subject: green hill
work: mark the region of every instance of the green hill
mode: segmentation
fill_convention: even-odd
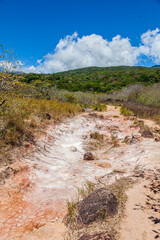
[[[38,87],[54,87],[58,89],[65,89],[71,91],[76,91],[89,92],[87,91],[96,92],[101,92],[103,93],[115,90],[119,90],[131,84],[138,83],[138,82],[146,84],[152,84],[160,82],[160,69],[135,66],[134,67],[124,66],[118,66],[116,67],[92,67],[84,68],[73,70],[57,73],[51,74],[23,74],[24,80],[22,80],[26,82],[34,85]]]

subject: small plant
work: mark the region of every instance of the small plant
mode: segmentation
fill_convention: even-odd
[[[101,134],[97,132],[94,132],[90,134],[90,140],[87,145],[86,150],[89,151],[96,150],[102,148],[106,143],[106,141],[107,137],[103,134]]]
[[[144,121],[142,120],[137,120],[133,122],[135,123],[133,124],[141,126],[142,128],[144,125]]]
[[[90,138],[97,140],[103,140],[104,139],[104,135],[102,134],[97,133],[99,132],[95,132],[90,134]]]
[[[131,111],[127,110],[123,105],[120,110],[120,112],[122,115],[129,116],[133,116],[134,115],[133,111]]]
[[[95,111],[106,111],[107,110],[107,106],[104,104],[94,104],[96,105],[92,105],[92,109]]]
[[[112,135],[111,138],[111,142],[114,147],[118,147],[119,145],[119,144],[118,140],[116,136]]]
[[[78,194],[78,198],[82,198],[83,199],[95,190],[95,184],[93,182],[87,181],[86,182],[82,188],[77,188]]]
[[[76,203],[72,201],[73,202],[68,201],[67,204],[67,217],[69,222],[71,223],[74,219],[75,214],[76,212],[76,208],[77,204]]]

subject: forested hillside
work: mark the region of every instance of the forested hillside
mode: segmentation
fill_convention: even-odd
[[[152,84],[160,82],[160,68],[133,67],[120,66],[116,67],[106,67],[108,68],[93,67],[78,69],[59,73],[49,74],[32,74],[34,73],[27,74],[23,74],[23,81],[39,87],[45,86],[51,87],[55,87],[58,89],[64,89],[70,91],[79,91],[86,92],[90,91],[99,93],[103,93],[115,90],[119,90],[131,84],[137,83]]]

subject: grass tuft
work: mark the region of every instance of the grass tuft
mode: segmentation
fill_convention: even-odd
[[[133,111],[131,111],[126,108],[122,106],[120,110],[120,112],[122,115],[129,116],[134,116],[134,115]]]

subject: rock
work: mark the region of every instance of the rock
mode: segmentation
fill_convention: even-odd
[[[130,116],[132,117],[129,117],[129,120],[134,121],[138,119],[134,116]]]
[[[81,236],[78,240],[112,240],[112,238],[110,234],[106,233],[98,233],[93,235],[87,234],[85,234]]]
[[[127,135],[126,137],[125,135],[124,141],[126,144],[130,144],[132,139],[131,136]]]
[[[124,138],[124,142],[127,144],[133,144],[138,142],[141,141],[141,135],[137,133],[135,134],[133,134],[132,137],[128,135]]]
[[[83,135],[82,137],[84,140],[88,138],[88,136],[87,135]]]
[[[142,125],[143,127],[144,125],[144,121],[142,120],[138,120],[138,124]]]
[[[114,169],[114,172],[117,173],[126,173],[126,171],[118,169]]]
[[[84,154],[84,160],[94,160],[94,157],[92,153],[90,152],[88,152]]]
[[[46,119],[49,120],[51,119],[51,115],[47,113],[46,114]]]
[[[131,145],[133,143],[136,143],[142,140],[141,136],[138,132],[137,134],[133,134],[131,141]]]
[[[153,133],[149,130],[151,129],[144,129],[141,134],[142,137],[147,138],[154,138]]]
[[[138,142],[139,140],[133,136],[130,142],[132,144],[134,144]]]
[[[155,126],[154,130],[156,133],[160,133],[160,128],[156,127]]]
[[[155,137],[155,141],[159,142],[160,140],[160,138],[159,137]]]
[[[24,147],[28,148],[31,147],[31,143],[27,142],[25,142],[23,143]]]
[[[134,128],[135,130],[136,126],[137,125],[132,124],[131,126],[130,124],[130,128]]]
[[[78,204],[78,221],[83,224],[88,224],[92,222],[97,220],[106,218],[107,217],[111,217],[115,216],[118,212],[118,202],[115,196],[112,192],[107,189],[103,188],[101,188],[99,189],[94,191],[87,197]]]
[[[110,163],[108,162],[102,162],[104,163],[99,163],[95,165],[98,166],[105,168],[111,168],[112,167]]]
[[[77,148],[73,146],[71,146],[70,149],[72,152],[76,152],[77,150]]]
[[[133,133],[133,137],[139,139],[141,139],[141,134],[139,133]]]
[[[85,109],[83,107],[82,112],[85,112]]]
[[[104,119],[104,116],[102,115],[99,116],[100,119]]]
[[[95,113],[89,113],[90,118],[91,117],[95,117],[95,118],[99,116]]]
[[[4,170],[5,171],[0,172],[0,177],[1,179],[0,180],[6,179],[7,177],[7,179],[11,177],[10,176],[13,174],[16,174],[16,170],[9,166]]]
[[[119,131],[119,127],[115,125],[116,126],[110,126],[109,128],[110,132],[118,132]]]

